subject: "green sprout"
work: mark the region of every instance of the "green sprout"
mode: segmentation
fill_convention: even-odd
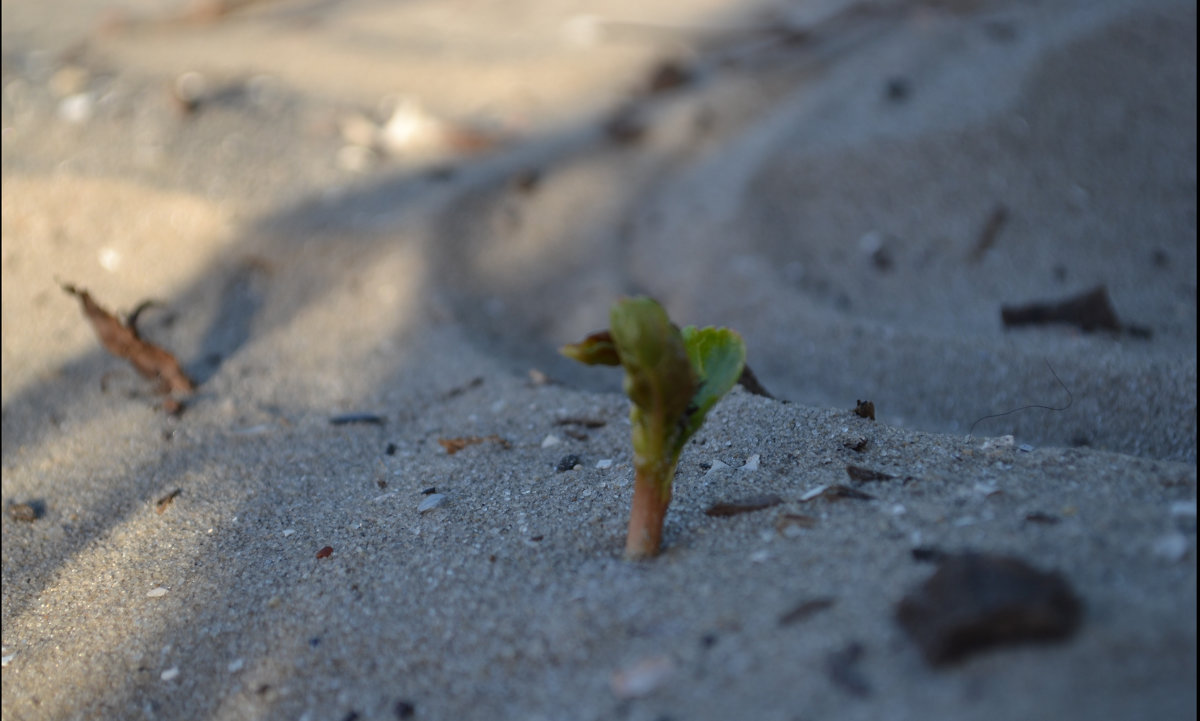
[[[745,360],[745,343],[736,332],[723,328],[685,326],[682,330],[672,324],[662,306],[648,297],[621,298],[610,310],[610,330],[592,334],[580,342],[562,347],[562,354],[589,365],[622,365],[625,371],[624,389],[631,401],[632,444],[634,452],[635,486],[625,553],[628,559],[642,559],[657,555],[661,544],[662,530],[678,460],[687,441],[700,428],[708,411],[732,388],[742,374]]]

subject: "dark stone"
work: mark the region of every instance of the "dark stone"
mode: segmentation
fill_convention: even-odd
[[[1031,641],[1061,640],[1070,637],[1080,623],[1082,603],[1065,579],[1059,574],[1039,571],[1018,558],[968,553],[948,556],[941,561],[933,576],[901,600],[896,609],[897,621],[920,647],[927,661],[936,666],[958,661],[976,652],[1000,645]]]
[[[562,458],[558,463],[556,467],[556,472],[563,472],[571,470],[582,463],[582,459],[577,454],[571,454]]]

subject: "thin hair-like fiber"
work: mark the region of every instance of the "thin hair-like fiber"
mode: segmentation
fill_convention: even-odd
[[[1023,406],[999,413],[987,415],[977,419],[970,427],[968,431],[968,437],[972,436],[974,428],[981,422],[990,419],[1004,416],[1028,409],[1043,409],[1056,412],[1065,411],[1073,405],[1073,395],[1070,390],[1057,374],[1047,359],[1045,362],[1053,377],[1068,395],[1068,401],[1066,405],[1059,407],[1054,407],[1037,404],[1032,404]]]

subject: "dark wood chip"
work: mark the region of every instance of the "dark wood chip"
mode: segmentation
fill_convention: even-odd
[[[332,416],[329,420],[332,425],[352,425],[356,424],[369,425],[384,425],[386,421],[385,417],[375,414],[358,412],[360,413],[349,413]]]
[[[576,425],[591,429],[603,427],[608,423],[605,419],[579,416],[572,416],[558,419],[554,422],[559,425]]]
[[[484,377],[475,377],[465,384],[451,389],[442,395],[442,400],[448,400],[464,393],[468,390],[481,386],[484,382]]]
[[[737,382],[740,385],[748,392],[771,399],[777,398],[767,390],[759,381],[751,369],[748,364],[743,366],[743,370]]]
[[[1083,604],[1062,575],[1037,570],[1018,558],[969,553],[945,557],[931,577],[901,600],[896,609],[896,620],[918,645],[927,661],[934,666],[945,665],[992,647],[1020,642],[1061,640],[1070,637],[1079,625]]]
[[[1060,519],[1054,515],[1041,512],[1031,512],[1025,516],[1024,520],[1028,522],[1046,524],[1050,525],[1059,523]]]
[[[876,420],[875,409],[873,402],[869,400],[857,400],[854,413],[860,417],[869,419],[873,421]]]
[[[6,512],[12,520],[28,523],[32,523],[40,518],[44,515],[44,508],[40,508],[41,504],[33,503],[14,503],[10,502],[6,508]]]
[[[767,494],[730,501],[715,503],[705,510],[706,515],[714,517],[727,517],[766,509],[783,503],[783,499],[777,495]]]
[[[804,601],[783,615],[779,619],[779,626],[786,626],[804,621],[819,613],[832,607],[835,603],[835,599],[827,597],[819,597]]]
[[[854,465],[846,465],[846,471],[851,480],[859,482],[870,482],[895,480],[896,476],[891,475],[883,472]]]
[[[1019,306],[1005,306],[1001,308],[1002,321],[1005,327],[1059,323],[1077,326],[1086,333],[1098,330],[1120,331],[1122,326],[1110,301],[1106,287],[1102,284],[1084,293],[1058,301],[1037,302]]]
[[[156,507],[157,513],[162,514],[173,502],[181,493],[183,489],[176,488],[161,498],[156,502]]]

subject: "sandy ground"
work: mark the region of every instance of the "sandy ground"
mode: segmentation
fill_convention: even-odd
[[[8,719],[1185,719],[1196,715],[1196,6],[1191,2],[876,2],[736,3],[368,2],[155,3],[5,2],[3,6],[3,716]],[[610,302],[632,292],[655,295],[681,323],[730,325],[746,338],[751,366],[776,400],[734,390],[683,454],[662,557],[639,565],[620,560],[633,473],[619,372],[573,365],[554,349],[605,325]],[[932,668],[894,618],[898,602],[932,574],[913,549],[1002,553],[1063,575],[1084,605],[1080,628],[1065,642],[1012,646]],[[182,416],[171,418],[129,366],[106,354],[59,282],[81,285],[115,311],[154,299],[139,328],[176,354],[200,386]],[[1123,329],[1088,333],[1070,324],[1004,327],[1000,308],[1072,296],[1104,285]],[[770,493],[783,503],[729,519],[705,514],[711,504]],[[448,455],[439,438],[502,437]],[[383,424],[331,425],[343,413],[375,413]],[[812,495],[835,484],[870,494],[870,500]],[[890,481],[852,481],[848,464],[891,475]],[[875,402],[876,422],[851,413],[860,398]],[[421,514],[433,488],[444,502]]]

